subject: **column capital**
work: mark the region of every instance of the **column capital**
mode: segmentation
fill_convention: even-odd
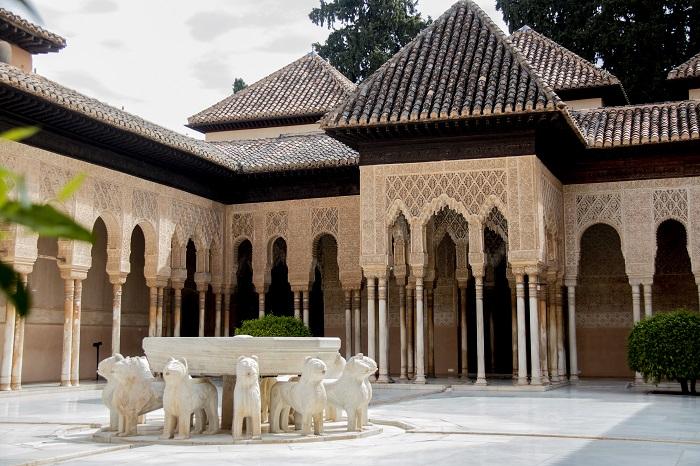
[[[128,274],[124,273],[112,273],[108,275],[109,281],[112,285],[122,285],[125,283]]]
[[[59,264],[60,275],[62,279],[67,280],[83,280],[87,278],[88,269],[80,267],[75,267],[67,266],[61,267]]]
[[[176,280],[172,280],[171,278],[170,284],[171,288],[172,288],[175,290],[180,290],[184,289],[185,283],[184,285],[184,281]]]
[[[388,267],[385,265],[367,265],[363,267],[363,271],[366,277],[371,277],[378,278],[387,276]]]
[[[212,282],[211,274],[206,272],[195,272],[194,276],[194,280],[197,285],[203,284],[207,284],[207,285]]]
[[[157,276],[159,277],[147,277],[146,279],[146,283],[149,288],[163,288],[167,287],[169,279],[169,277],[161,276]]]

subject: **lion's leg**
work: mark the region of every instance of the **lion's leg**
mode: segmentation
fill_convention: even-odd
[[[164,423],[163,432],[160,438],[165,440],[172,439],[175,426],[175,422],[176,418],[167,412],[165,414],[165,419]]]
[[[289,424],[289,417],[290,409],[292,409],[288,406],[285,406],[283,409],[280,417],[281,429],[286,432],[290,431]]]
[[[306,436],[311,434],[311,430],[312,416],[311,416],[307,414],[303,414],[302,416],[301,414],[302,435]]]
[[[314,433],[315,435],[319,435],[323,434],[324,428],[324,418],[322,410],[321,412],[313,416],[314,429]]]
[[[234,412],[232,426],[232,435],[234,440],[242,439],[243,429],[243,417],[238,414],[239,409],[237,412]]]
[[[110,418],[109,431],[118,431],[119,429],[119,414],[117,410],[115,408],[111,408],[110,411]]]
[[[249,431],[251,431],[251,437],[254,439],[261,439],[261,418],[259,410],[254,410],[250,417]]]
[[[218,433],[219,428],[218,405],[216,397],[208,400],[206,409],[207,423],[207,428],[205,433],[212,435]]]
[[[369,405],[365,404],[361,406],[362,412],[361,426],[367,426],[369,425],[368,416],[368,406]]]
[[[177,440],[190,439],[190,423],[185,421],[190,417],[186,414],[180,413],[178,416],[178,435],[174,437]]]
[[[326,419],[332,422],[337,421],[338,414],[337,411],[336,407],[330,403],[327,403],[326,408]]]
[[[303,426],[302,425],[302,416],[298,413],[295,411],[293,414],[293,420],[295,428],[295,430],[302,430]]]
[[[270,433],[279,433],[281,425],[281,416],[283,411],[282,406],[276,404],[272,406],[270,413]]]

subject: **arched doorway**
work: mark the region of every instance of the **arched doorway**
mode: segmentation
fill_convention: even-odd
[[[434,373],[429,375],[443,376],[448,375],[456,375],[459,369],[458,333],[459,329],[458,306],[458,293],[456,281],[456,245],[451,236],[446,233],[440,238],[436,238],[438,244],[435,250],[435,278],[433,292],[433,320],[434,338],[433,342],[434,350]]]
[[[199,298],[195,281],[194,279],[196,270],[197,256],[197,251],[194,243],[191,239],[187,241],[186,250],[186,278],[182,292],[181,315],[181,337],[197,337],[199,333]]]
[[[108,234],[106,226],[102,218],[97,218],[92,229],[95,240],[91,249],[91,267],[82,286],[82,300],[80,341],[80,357],[79,366],[81,379],[94,378],[96,371],[96,350],[93,344],[97,342],[102,342],[100,349],[100,357],[108,356],[111,348],[112,316],[112,300],[113,296],[112,287],[106,272],[107,264],[107,248]]]
[[[265,300],[265,313],[283,316],[293,316],[293,294],[288,279],[288,269],[286,260],[287,256],[287,244],[285,240],[280,237],[273,242],[270,253],[271,253],[270,285]]]
[[[692,272],[691,263],[687,247],[687,236],[685,227],[681,222],[674,220],[666,220],[659,225],[657,231],[657,248],[655,262],[655,272],[653,284],[653,312],[666,312],[681,308],[692,310],[698,310],[698,294],[694,276]]]
[[[579,277],[576,292],[576,315],[579,368],[583,376],[596,377],[628,377],[632,374],[627,366],[626,349],[626,341],[632,325],[632,293],[626,272],[620,237],[614,228],[606,224],[594,224],[582,234],[580,246]]]
[[[233,326],[238,329],[244,321],[258,318],[258,301],[253,282],[252,253],[252,243],[246,239],[239,244],[237,250],[236,289],[234,297]],[[233,329],[231,334],[233,335]]]
[[[344,316],[344,299],[339,280],[339,272],[337,260],[338,249],[336,239],[331,235],[326,234],[318,238],[314,246],[314,281],[311,288],[309,308],[309,326],[312,333],[315,337],[332,336],[337,336],[344,340],[345,323]]]
[[[64,289],[64,281],[61,277],[57,266],[58,244],[56,239],[40,237],[38,241],[38,257],[28,278],[28,284],[33,297],[32,309],[26,321],[23,354],[22,383],[54,381],[59,381],[61,377],[64,314],[63,313]]]
[[[484,282],[484,299],[485,355],[486,373],[511,377],[513,369],[513,360],[511,339],[512,333],[511,302],[511,295],[506,273],[507,269],[507,247],[503,238],[489,227],[484,229],[484,245],[486,257],[486,262]]]
[[[123,287],[122,310],[121,353],[125,356],[143,355],[142,344],[142,339],[148,335],[149,292],[144,275],[145,261],[145,236],[140,226],[136,226],[132,232],[130,243],[130,271]]]

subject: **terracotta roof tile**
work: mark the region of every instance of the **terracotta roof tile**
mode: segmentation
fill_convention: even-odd
[[[275,138],[218,142],[211,143],[229,156],[231,160],[240,165],[244,173],[279,172],[284,171],[303,170],[357,165],[357,152],[334,139],[321,132],[305,134],[285,135]]]
[[[169,147],[179,150],[234,170],[239,167],[214,146],[203,141],[188,137],[162,127],[136,116],[74,91],[36,74],[28,74],[11,65],[0,63],[0,86],[6,86],[42,99],[52,104],[80,114],[91,119]]]
[[[505,35],[475,3],[469,0],[461,0],[416,37],[363,83],[347,99],[324,118],[323,126],[329,129],[336,128],[459,119],[492,114],[555,110],[561,101],[537,74]]]
[[[683,101],[658,104],[651,104],[572,111],[570,112],[588,146],[594,148],[602,148],[672,142],[692,140],[700,140],[700,101]]]
[[[5,40],[14,43],[32,53],[39,53],[56,52],[66,46],[66,40],[62,37],[50,32],[35,24],[3,8],[0,8],[0,40]]]
[[[682,64],[672,69],[668,74],[667,79],[672,80],[695,78],[700,77],[700,52]]]
[[[510,36],[511,41],[525,57],[543,80],[555,91],[604,86],[620,85],[618,78],[605,70],[598,67],[526,25]]]
[[[212,125],[221,125],[253,121],[312,116],[320,117],[329,110],[333,108],[349,93],[355,89],[355,85],[326,61],[314,53],[310,53],[270,75],[195,115],[188,118],[188,126],[196,129]]]

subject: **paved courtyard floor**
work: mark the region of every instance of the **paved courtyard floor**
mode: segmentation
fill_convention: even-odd
[[[30,389],[18,394],[0,393],[0,465],[65,463],[85,465],[124,464],[231,464],[414,465],[554,465],[633,466],[700,465],[700,398],[649,394],[629,391],[623,381],[584,381],[578,385],[545,392],[520,393],[494,392],[415,391],[388,389],[376,390],[375,402],[370,411],[370,418],[389,425],[383,425],[383,434],[363,439],[303,444],[203,446],[138,446],[101,444],[91,441],[91,434],[107,420],[107,411],[101,404],[100,391],[90,387],[67,391],[43,387]],[[151,414],[150,420],[157,420],[162,413]]]

